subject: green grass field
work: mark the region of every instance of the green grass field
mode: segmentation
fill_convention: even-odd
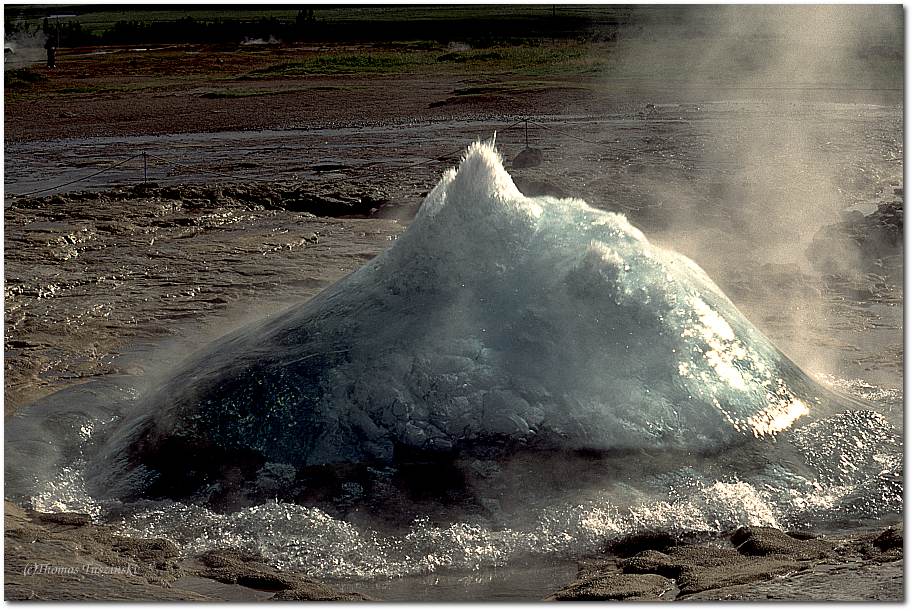
[[[450,73],[481,72],[489,73],[508,72],[519,75],[538,76],[554,74],[577,75],[595,72],[602,68],[604,54],[594,51],[597,47],[573,43],[559,43],[549,46],[523,45],[502,45],[470,49],[452,50],[442,47],[427,49],[413,45],[402,50],[382,49],[367,49],[356,52],[322,52],[302,60],[282,62],[254,70],[243,77],[248,79],[303,76],[308,75],[363,74],[386,74],[409,72],[445,71]]]

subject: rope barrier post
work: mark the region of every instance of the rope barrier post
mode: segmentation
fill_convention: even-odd
[[[143,155],[144,171],[144,181],[142,182],[146,183],[147,181],[147,153],[143,150],[142,157]]]

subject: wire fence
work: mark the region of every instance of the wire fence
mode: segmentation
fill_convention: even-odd
[[[190,174],[208,175],[240,181],[272,181],[276,179],[250,175],[243,175],[204,168],[142,151],[114,162],[88,175],[80,177],[52,186],[14,195],[16,197],[29,197],[58,190],[94,178],[139,158],[143,158],[143,182],[148,182],[148,168],[149,160],[173,166],[168,174],[183,170]],[[550,125],[524,117],[500,129],[495,129],[495,134],[502,133],[525,126],[525,146],[529,149],[529,126],[532,125],[584,143],[599,146],[606,146],[602,143],[583,138]],[[398,170],[408,170],[435,163],[446,162],[463,153],[466,149],[465,145],[440,155],[409,164],[394,166]],[[375,161],[358,167],[362,169],[380,166],[392,166],[390,161]]]

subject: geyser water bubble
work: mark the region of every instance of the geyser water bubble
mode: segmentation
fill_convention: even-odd
[[[140,494],[210,500],[267,491],[302,491],[294,485],[322,466],[367,465],[376,470],[403,463],[496,459],[518,452],[715,452],[754,439],[774,436],[823,406],[829,396],[774,346],[737,309],[697,265],[685,257],[653,245],[621,215],[594,209],[579,199],[527,198],[517,189],[492,144],[470,145],[459,167],[445,173],[406,232],[386,252],[308,302],[221,339],[193,356],[113,432],[91,471],[100,490],[117,482]]]

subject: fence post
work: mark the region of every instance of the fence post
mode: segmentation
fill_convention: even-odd
[[[529,148],[528,131],[528,123],[529,123],[528,119],[525,119],[525,143],[526,148]]]
[[[147,153],[143,150],[142,157],[143,155],[144,169],[144,183],[148,182],[147,181]]]

